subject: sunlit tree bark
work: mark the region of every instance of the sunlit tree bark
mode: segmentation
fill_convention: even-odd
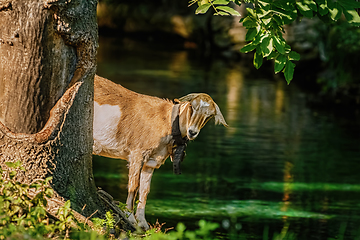
[[[24,183],[30,183],[35,179],[53,176],[52,187],[56,192],[53,203],[59,202],[58,206],[54,205],[48,210],[55,212],[57,207],[70,198],[72,204],[72,208],[86,217],[97,211],[98,216],[104,214],[107,207],[98,195],[94,182],[92,171],[92,122],[93,100],[93,80],[96,69],[97,36],[96,11],[97,0],[7,0],[0,2],[0,166],[6,169],[5,162],[21,160],[27,171],[19,175],[18,179]]]

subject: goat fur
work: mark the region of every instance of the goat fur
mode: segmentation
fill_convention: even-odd
[[[145,207],[147,196],[150,190],[150,183],[154,168],[159,168],[169,156],[172,157],[174,141],[171,134],[171,114],[174,103],[171,101],[134,92],[99,76],[95,76],[94,87],[94,114],[93,135],[94,141],[93,150],[93,154],[114,158],[123,159],[128,161],[129,173],[127,207],[132,212],[137,192],[139,193],[139,202],[137,208],[136,216],[130,215],[129,220],[145,230],[149,228],[145,216]],[[190,94],[179,99],[180,103],[179,124],[182,137],[186,136],[191,140],[197,137],[201,129],[210,118],[215,118],[215,123],[227,126],[219,108],[209,95],[202,93]]]

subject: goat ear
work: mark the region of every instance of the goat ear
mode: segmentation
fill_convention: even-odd
[[[226,127],[228,127],[228,125],[225,120],[220,110],[220,109],[216,103],[214,102],[216,110],[215,120],[215,124],[222,124]]]
[[[200,93],[193,93],[189,94],[178,99],[182,102],[183,102],[187,101],[190,102],[195,98],[200,95],[198,94]]]

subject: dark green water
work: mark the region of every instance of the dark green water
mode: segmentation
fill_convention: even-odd
[[[169,159],[161,168],[155,171],[146,207],[146,214],[148,222],[166,222],[166,227],[176,226],[177,222],[183,222],[189,228],[194,228],[200,219],[219,223],[218,237],[228,239],[272,239],[274,233],[287,232],[296,235],[296,239],[328,239],[333,238],[360,239],[360,124],[359,117],[339,115],[328,111],[324,112],[309,108],[306,103],[306,95],[293,83],[288,87],[284,80],[275,80],[271,74],[255,72],[244,63],[231,67],[220,60],[205,64],[194,60],[190,52],[164,50],[159,46],[146,46],[132,41],[100,38],[100,45],[98,57],[98,74],[137,92],[173,99],[194,92],[205,92],[211,95],[218,104],[230,127],[215,126],[213,122],[209,122],[197,139],[188,145],[186,157],[182,165],[182,175],[177,176],[172,173],[172,165]],[[97,185],[107,191],[119,200],[125,202],[127,191],[127,162],[94,156],[94,173]]]

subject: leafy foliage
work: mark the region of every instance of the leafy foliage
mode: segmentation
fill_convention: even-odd
[[[9,162],[5,163],[8,168],[5,172],[0,167],[0,172],[1,176],[0,181],[1,186],[0,193],[0,239],[17,239],[21,238],[32,239],[42,239],[45,237],[49,238],[63,236],[67,237],[70,230],[72,231],[79,230],[85,230],[84,226],[77,222],[71,210],[71,205],[69,200],[65,205],[58,210],[57,220],[49,216],[46,211],[47,199],[53,195],[53,191],[49,184],[51,177],[44,179],[46,180],[39,179],[30,184],[23,184],[16,181],[16,176],[19,171],[26,171],[21,165],[21,161]],[[29,198],[29,191],[36,191],[35,197]]]
[[[242,48],[240,52],[247,53],[255,50],[253,63],[257,69],[261,67],[263,62],[263,58],[274,61],[274,73],[283,72],[286,80],[289,84],[293,77],[295,66],[294,61],[300,60],[300,55],[291,49],[283,37],[284,29],[284,25],[289,24],[300,18],[304,17],[311,18],[317,16],[325,22],[330,23],[337,21],[343,15],[348,22],[356,26],[360,26],[360,18],[355,9],[360,8],[360,3],[355,0],[248,0],[244,2],[250,3],[252,7],[246,8],[247,12],[247,16],[242,16],[240,21],[247,30],[246,39],[249,43]],[[226,15],[241,16],[238,12],[227,5],[234,4],[240,6],[241,2],[237,0],[191,0],[190,5],[198,2],[198,7],[195,12],[197,14],[203,14],[207,12],[210,7],[214,8],[216,15]]]
[[[19,161],[14,163],[6,163],[10,170],[4,171],[0,170],[2,177],[0,181],[2,187],[0,194],[0,235],[6,237],[17,235],[23,232],[32,238],[39,238],[43,236],[51,234],[57,230],[57,226],[49,224],[45,209],[47,202],[46,197],[50,197],[53,193],[51,188],[48,185],[50,178],[43,180],[38,180],[30,185],[22,184],[15,181],[15,177],[18,171],[24,171],[25,170]],[[31,190],[35,190],[39,191],[33,199],[28,198],[28,192]]]
[[[95,228],[97,231],[102,233],[106,237],[110,237],[112,232],[114,232],[115,224],[116,223],[114,218],[111,212],[109,210],[105,215],[105,219],[97,218],[92,218]]]
[[[225,5],[228,5],[230,1],[232,2],[236,1],[240,6],[240,2],[236,0],[207,0],[203,1],[197,0],[192,0],[189,2],[189,6],[196,3],[199,5],[195,12],[197,14],[202,14],[206,13],[209,9],[211,6],[215,11],[214,15],[227,16],[231,15],[234,16],[240,16],[240,13],[234,9]]]

